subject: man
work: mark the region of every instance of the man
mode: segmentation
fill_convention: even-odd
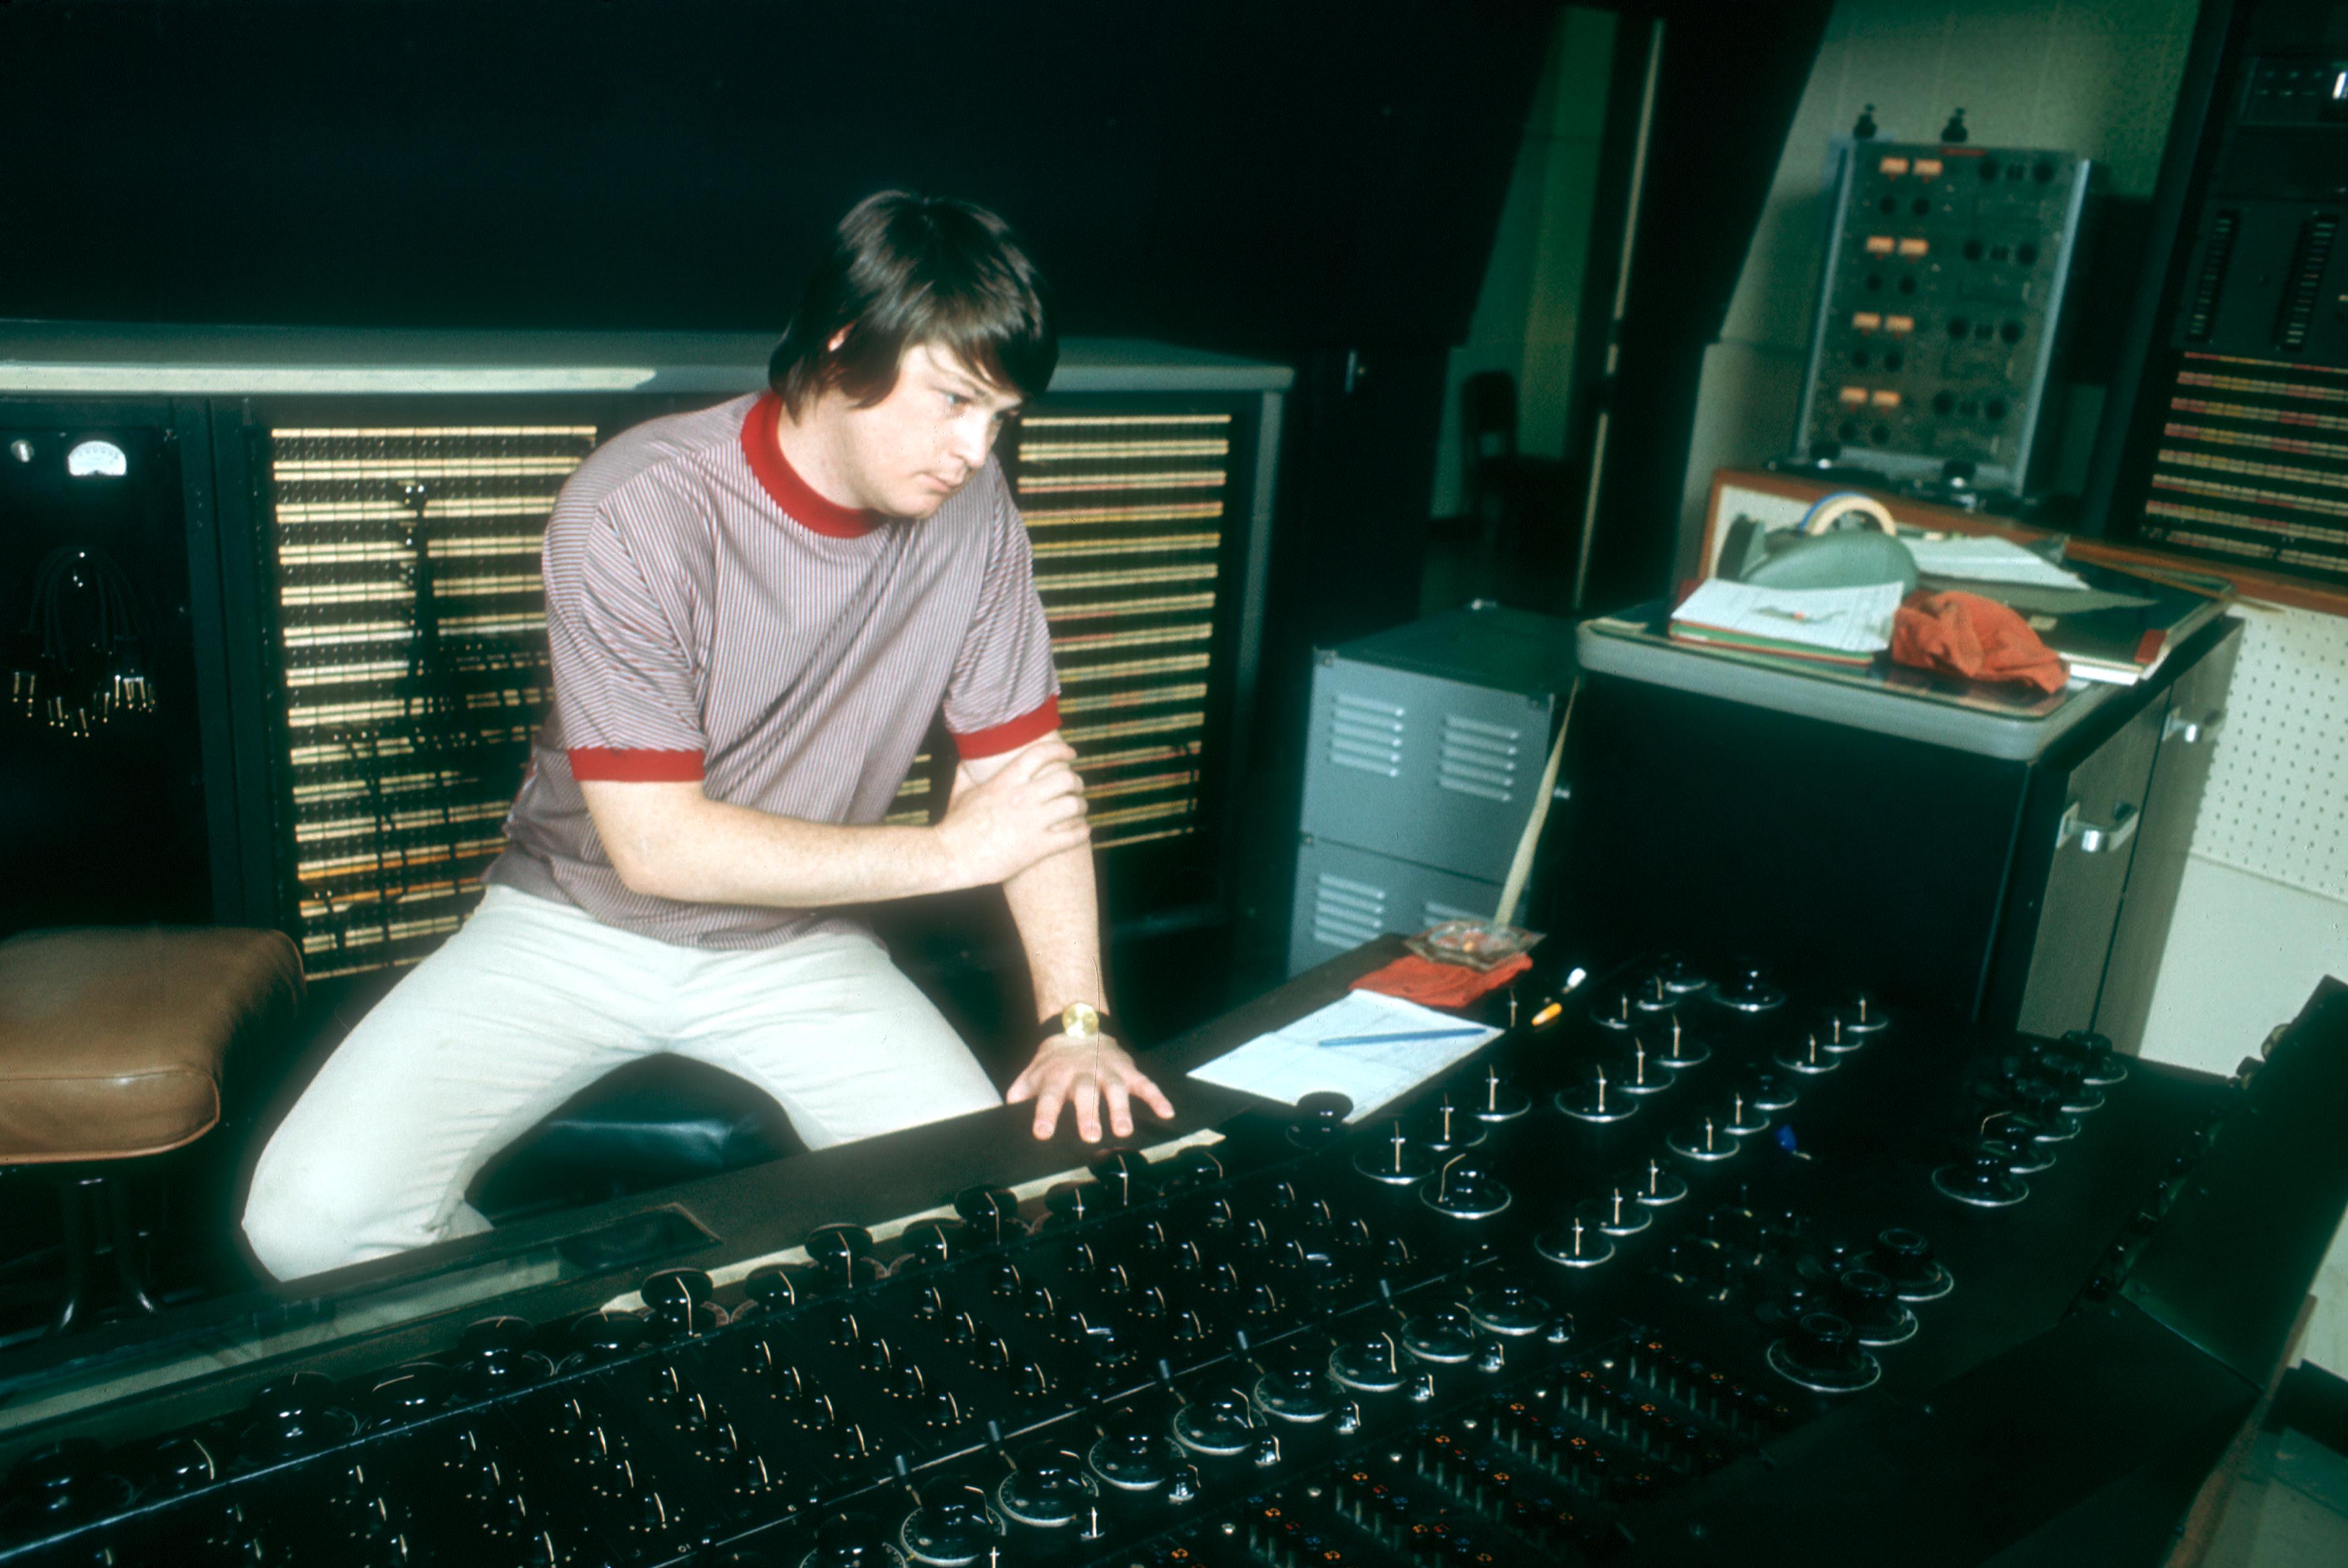
[[[244,1215],[247,1237],[272,1274],[295,1277],[485,1228],[462,1194],[487,1159],[573,1093],[629,1059],[664,1049],[724,1067],[773,1093],[812,1149],[999,1104],[994,1087],[944,1021],[840,906],[1000,882],[1021,935],[1041,1016],[1038,1050],[1008,1095],[1035,1102],[1034,1135],[1049,1138],[1068,1106],[1084,1140],[1131,1135],[1134,1097],[1165,1118],[1172,1107],[1106,1031],[1096,896],[1080,784],[1057,730],[1056,683],[1025,531],[990,447],[1006,418],[1049,382],[1057,349],[1040,277],[1002,221],[970,205],[885,192],[846,216],[770,364],[768,393],[628,430],[590,457],[564,487],[550,520],[543,559],[554,697],[482,904],[464,928],[398,985],[333,1055],[263,1153]],[[942,711],[961,756],[946,812],[930,828],[879,826],[932,717]]]

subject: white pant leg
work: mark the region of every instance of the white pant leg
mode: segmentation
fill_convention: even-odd
[[[764,950],[697,954],[672,1049],[747,1078],[779,1100],[806,1145],[815,1150],[1000,1104],[1002,1097],[960,1038],[919,989],[895,967],[878,941],[861,934],[823,933]]]
[[[482,1227],[480,1218],[462,1204],[465,1187],[491,1156],[571,1096],[628,1060],[657,1048],[671,1028],[670,1005],[694,952],[605,925],[571,906],[493,886],[469,922],[386,995],[338,1047],[273,1136],[256,1167],[242,1224],[262,1265],[284,1280],[427,1244]]]

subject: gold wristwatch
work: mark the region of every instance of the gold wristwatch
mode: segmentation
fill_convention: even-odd
[[[1086,1002],[1075,1002],[1038,1022],[1035,1044],[1040,1045],[1057,1036],[1065,1036],[1076,1042],[1118,1036],[1117,1026],[1108,1014]]]

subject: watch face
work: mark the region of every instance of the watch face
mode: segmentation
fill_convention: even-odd
[[[1073,1037],[1089,1037],[1100,1032],[1100,1019],[1097,1009],[1085,1003],[1074,1003],[1064,1008],[1061,1017],[1062,1032]]]

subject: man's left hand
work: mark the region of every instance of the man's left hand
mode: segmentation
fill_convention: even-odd
[[[1108,1108],[1110,1130],[1118,1138],[1131,1137],[1135,1128],[1129,1102],[1138,1097],[1163,1120],[1174,1117],[1173,1106],[1149,1078],[1138,1070],[1130,1055],[1111,1040],[1097,1037],[1078,1040],[1056,1034],[1039,1048],[1034,1059],[1011,1086],[1005,1097],[1011,1104],[1035,1099],[1034,1135],[1040,1140],[1053,1136],[1064,1104],[1073,1104],[1078,1133],[1085,1142],[1097,1142],[1102,1135],[1100,1107],[1105,1099]]]

